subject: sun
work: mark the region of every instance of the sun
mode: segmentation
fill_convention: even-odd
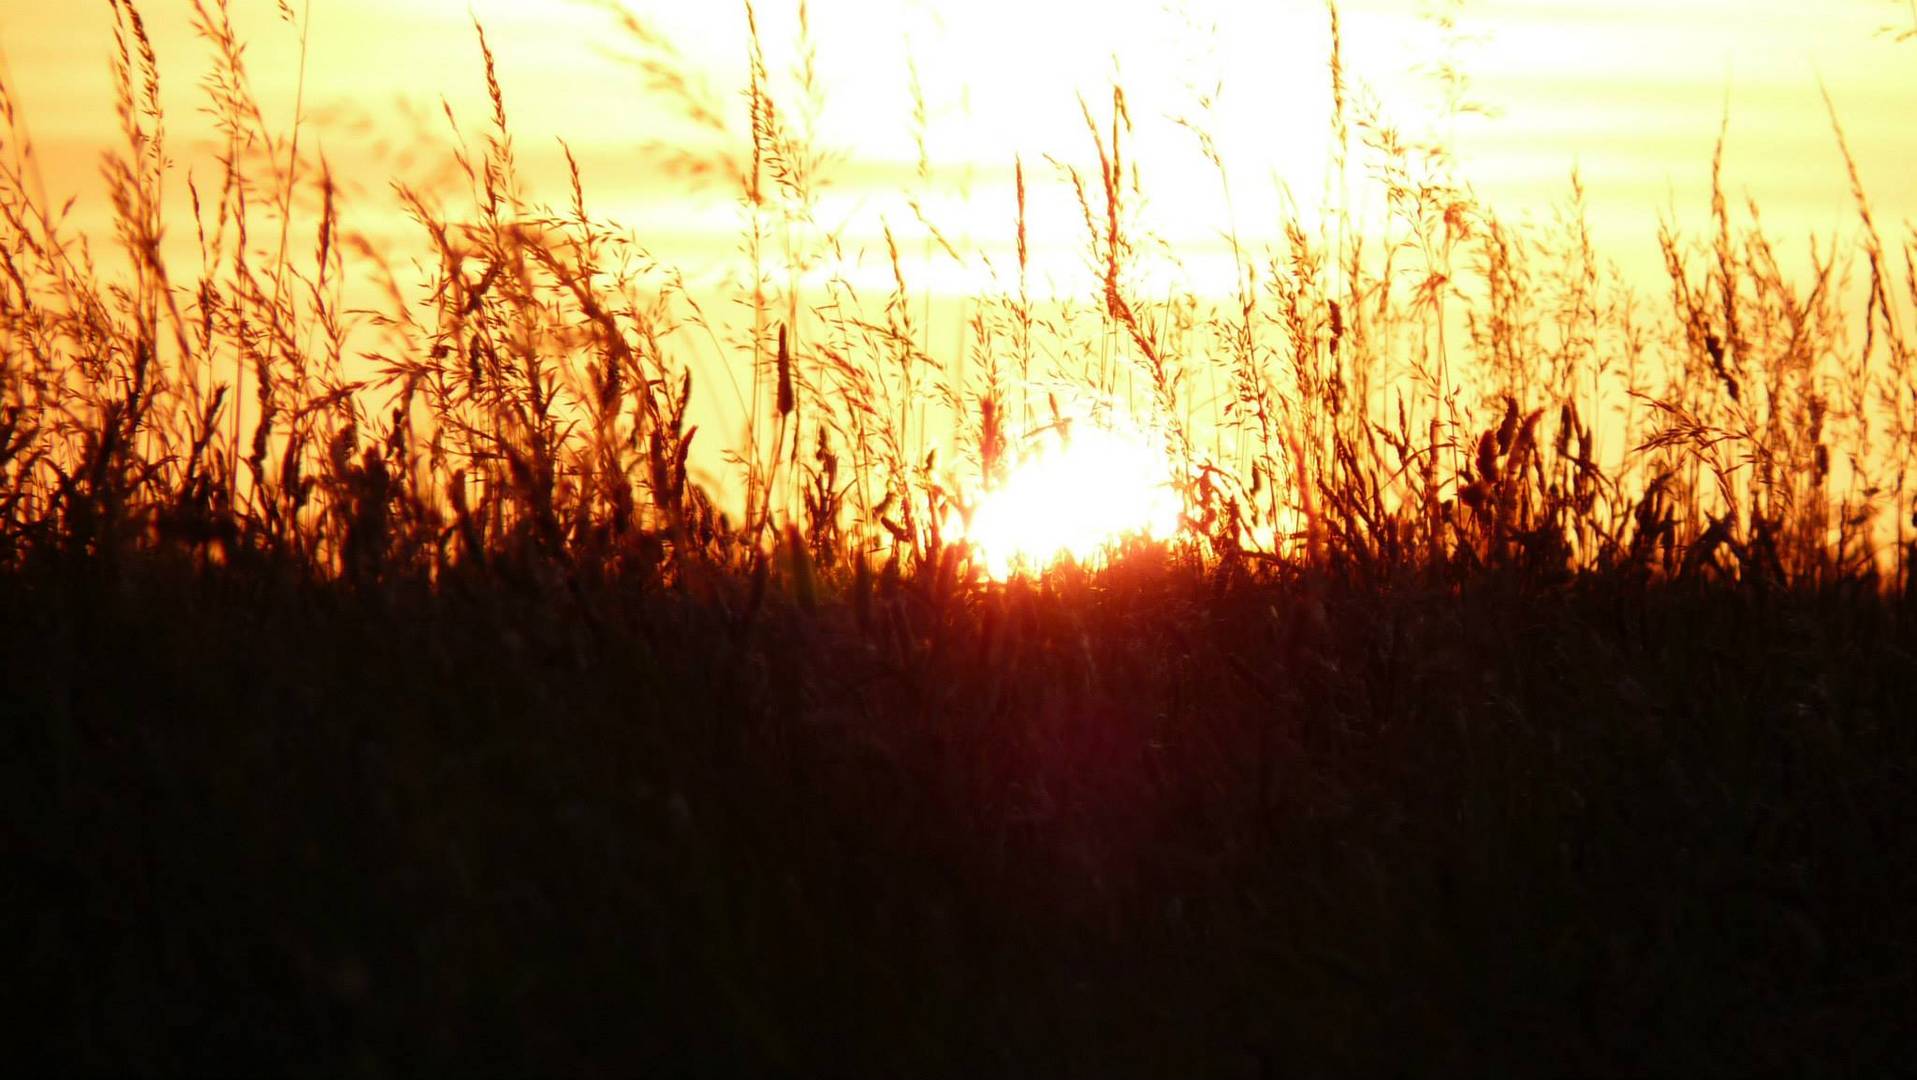
[[[1065,559],[1088,565],[1104,555],[1117,542],[1129,538],[1168,540],[1178,532],[1182,507],[1172,463],[1161,443],[1143,430],[1105,420],[1082,418],[1046,429],[1026,457],[999,484],[982,494],[960,529],[991,577],[1001,581],[1020,573],[1038,573]]]

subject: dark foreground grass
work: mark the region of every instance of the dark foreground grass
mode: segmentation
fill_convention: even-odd
[[[1877,1076],[1912,1068],[1917,872],[1910,813],[1917,636],[1908,605],[1867,588],[1818,592],[1591,577],[1545,589],[1489,573],[1463,591],[1406,581],[1237,580],[1152,561],[954,596],[907,579],[821,598],[814,612],[730,578],[682,589],[508,576],[348,587],[260,561],[213,569],[135,557],[22,566],[0,576],[0,695],[13,1017],[25,1062],[112,1073],[1034,1075],[1745,1074],[1768,1069]]]
[[[1913,859],[1917,437],[1917,233],[1881,229],[1832,109],[1858,225],[1793,272],[1757,222],[1730,212],[1720,137],[1706,235],[1656,228],[1669,280],[1630,286],[1597,254],[1577,179],[1553,227],[1518,227],[1471,194],[1445,144],[1403,132],[1346,77],[1337,5],[1327,4],[1330,181],[1370,194],[1232,241],[1236,296],[1162,291],[1125,92],[1085,103],[1086,142],[1048,156],[1084,220],[1088,275],[1051,300],[1029,290],[1026,160],[1007,152],[1005,251],[956,250],[919,208],[836,230],[819,226],[809,31],[768,42],[748,5],[742,107],[711,119],[740,211],[738,283],[702,297],[624,228],[590,213],[578,165],[557,208],[522,176],[492,48],[476,35],[491,115],[442,149],[444,185],[336,175],[311,138],[266,122],[225,0],[190,4],[219,151],[184,166],[166,147],[160,61],[137,5],[116,0],[110,66],[123,145],[103,158],[113,230],[81,233],[44,186],[24,117],[0,84],[0,790],[11,1065],[104,1074],[1125,1076],[1917,1074],[1917,863]],[[1184,509],[1175,551],[995,586],[959,526],[1044,436],[1124,402],[1149,409]],[[958,342],[934,334],[923,270],[940,259],[981,278]],[[356,229],[354,190],[395,191],[419,242],[384,247]],[[892,287],[805,283],[867,238]],[[651,86],[682,89],[663,41],[614,3]],[[695,406],[695,385],[740,407],[731,435]],[[1190,127],[1229,200],[1225,158],[1197,120]],[[800,85],[774,75],[790,45]]]

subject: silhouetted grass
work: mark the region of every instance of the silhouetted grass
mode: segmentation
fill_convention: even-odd
[[[1057,163],[1086,220],[1089,306],[1040,304],[1029,292],[1025,164],[1016,162],[1015,281],[972,300],[965,358],[937,355],[891,230],[892,295],[865,302],[847,280],[802,284],[840,240],[810,220],[822,158],[780,93],[754,23],[746,139],[707,172],[737,181],[750,273],[733,321],[707,315],[674,272],[589,211],[579,169],[559,210],[526,193],[490,48],[479,38],[492,115],[455,158],[468,201],[400,191],[428,246],[431,288],[412,294],[344,221],[331,168],[260,117],[223,1],[194,3],[217,62],[207,82],[228,146],[187,221],[168,221],[158,69],[136,7],[118,0],[116,69],[125,146],[107,167],[128,271],[105,270],[30,181],[34,157],[11,106],[0,186],[0,684],[9,911],[21,943],[7,1013],[29,1023],[28,1062],[96,1072],[1082,1074],[1889,1072],[1917,1067],[1911,1012],[1917,873],[1909,816],[1917,661],[1908,564],[1911,246],[1884,239],[1858,181],[1860,298],[1832,255],[1798,283],[1717,192],[1703,243],[1664,228],[1669,304],[1655,310],[1601,268],[1575,192],[1555,234],[1508,227],[1456,180],[1445,147],[1406,138],[1348,87],[1333,20],[1331,140],[1392,211],[1385,237],[1289,222],[1280,251],[1242,247],[1237,297],[1149,294],[1124,93],[1086,109],[1087,147]],[[1186,535],[1088,567],[993,584],[948,530],[1074,391],[1140,402],[1185,478]],[[720,492],[691,479],[693,390],[739,363],[751,423]],[[628,17],[654,81],[722,130],[640,20]],[[356,317],[341,299],[344,278],[387,282],[388,307]],[[194,229],[203,259],[190,272],[168,264],[160,236]],[[959,430],[960,464],[934,460],[945,429]],[[958,251],[913,204],[928,245]]]
[[[913,582],[874,589],[867,628],[850,605],[768,604],[748,628],[719,604],[617,584],[577,593],[529,582],[355,590],[268,565],[212,570],[146,560],[106,576],[93,565],[4,576],[9,910],[24,917],[11,1013],[32,1018],[34,1056],[100,1071],[1042,1073],[1186,1075],[1398,1071],[1742,1074],[1763,1069],[1880,1072],[1907,1066],[1917,858],[1908,821],[1917,643],[1907,611],[1859,589],[1768,593],[1603,581],[1536,593],[1494,576],[1462,594],[1418,582],[1356,586],[1319,577],[1222,587],[1195,568],[1138,563],[957,602]]]

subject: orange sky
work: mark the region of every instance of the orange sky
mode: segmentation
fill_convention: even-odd
[[[1008,265],[1013,232],[1012,161],[1023,158],[1030,183],[1035,293],[1095,296],[1079,209],[1048,156],[1096,172],[1077,97],[1107,104],[1114,72],[1126,88],[1135,127],[1127,153],[1143,168],[1147,218],[1197,290],[1224,289],[1230,264],[1220,237],[1233,222],[1254,248],[1276,235],[1286,189],[1308,213],[1326,193],[1329,100],[1326,9],[1320,1],[960,0],[883,5],[854,0],[811,0],[810,18],[824,100],[817,141],[837,154],[818,224],[843,236],[846,262],[830,269],[885,292],[891,279],[881,227],[898,232],[914,289],[967,296],[994,286],[943,258],[915,221],[912,198],[954,243]],[[1660,215],[1671,212],[1695,231],[1705,223],[1712,147],[1728,102],[1727,182],[1734,203],[1756,198],[1788,271],[1806,265],[1808,238],[1850,240],[1857,222],[1818,87],[1820,74],[1840,112],[1882,225],[1900,237],[1917,204],[1907,117],[1917,116],[1917,41],[1898,42],[1882,28],[1917,22],[1907,0],[1608,0],[1343,0],[1347,77],[1376,93],[1393,121],[1413,131],[1429,125],[1436,93],[1417,69],[1444,55],[1440,35],[1422,11],[1451,6],[1462,12],[1453,55],[1492,114],[1441,124],[1458,147],[1463,178],[1504,218],[1548,221],[1575,164],[1585,182],[1598,251],[1654,297],[1665,290],[1656,243]],[[390,178],[422,182],[446,162],[443,98],[469,133],[483,129],[488,112],[472,18],[488,27],[522,163],[540,201],[566,201],[559,137],[577,152],[595,213],[626,224],[652,252],[718,297],[736,297],[741,216],[735,190],[690,184],[663,166],[667,150],[697,144],[697,130],[625,60],[631,44],[600,5],[562,0],[309,0],[291,0],[310,14],[305,147],[321,146],[350,192],[346,223],[391,244],[400,266],[423,250],[395,207]],[[95,250],[111,247],[97,163],[113,139],[110,11],[105,1],[0,0],[0,54],[54,194],[79,193],[75,219],[96,229]],[[677,46],[734,133],[725,149],[744,147],[744,5],[633,2],[631,7]],[[150,1],[145,12],[161,60],[175,173],[215,173],[198,84],[209,54],[191,31],[188,0]],[[275,0],[231,0],[258,95],[269,118],[291,124],[298,70],[298,30],[280,19]],[[777,98],[795,114],[796,5],[766,0],[759,13]],[[1176,116],[1199,120],[1213,135],[1231,173],[1234,214],[1227,215],[1217,178]],[[744,429],[744,398],[710,377],[701,407],[719,432]],[[919,182],[912,86],[922,91],[931,184]],[[177,216],[168,241],[190,256],[190,217]],[[957,316],[935,338],[964,353]],[[1201,117],[1196,91],[1223,85],[1223,93]]]
[[[907,216],[900,190],[914,185],[910,55],[929,107],[928,148],[947,195],[926,201],[945,230],[997,240],[1009,219],[1004,185],[1014,153],[1031,163],[1040,189],[1044,154],[1087,159],[1075,94],[1102,97],[1116,65],[1139,120],[1134,159],[1144,162],[1154,218],[1169,239],[1199,248],[1223,227],[1216,182],[1169,114],[1192,111],[1190,85],[1222,81],[1226,90],[1208,122],[1233,169],[1241,230],[1275,218],[1277,178],[1309,205],[1322,189],[1326,98],[1324,9],[1316,0],[1281,3],[984,0],[890,4],[813,0],[811,19],[827,100],[821,140],[844,154],[827,212],[875,227]],[[1508,216],[1549,207],[1576,162],[1589,186],[1601,244],[1614,257],[1635,264],[1649,252],[1658,209],[1702,210],[1711,144],[1728,97],[1732,194],[1751,193],[1783,236],[1850,227],[1844,182],[1816,86],[1820,71],[1840,109],[1881,213],[1897,221],[1917,202],[1917,179],[1905,165],[1905,117],[1917,114],[1917,80],[1901,76],[1917,52],[1876,32],[1912,13],[1892,0],[1685,0],[1474,0],[1461,6],[1466,41],[1457,55],[1496,118],[1467,117],[1454,128],[1466,176]],[[442,95],[476,129],[485,115],[470,17],[489,27],[523,154],[536,175],[554,176],[561,135],[579,152],[596,205],[634,226],[665,254],[731,249],[738,219],[721,194],[699,195],[661,173],[650,146],[684,139],[689,129],[611,53],[625,49],[609,18],[589,4],[525,0],[312,0],[307,109],[339,171],[368,189],[361,224],[387,204],[377,154],[395,140],[351,127],[354,116],[389,123],[407,102],[436,133]],[[56,189],[91,192],[98,156],[111,132],[108,5],[0,0],[0,48]],[[1433,57],[1435,35],[1418,0],[1348,0],[1342,5],[1348,65],[1411,127],[1432,95],[1407,69]],[[744,56],[742,7],[652,3],[633,6],[677,42],[721,104],[738,113]],[[171,100],[175,158],[192,163],[198,79],[205,57],[179,2],[147,5]],[[233,0],[268,115],[291,118],[298,39],[267,0]],[[767,2],[760,14],[775,72],[791,67],[792,6]],[[1075,212],[1061,188],[1034,194],[1042,214],[1061,246],[1075,244]],[[969,204],[955,191],[969,173]]]

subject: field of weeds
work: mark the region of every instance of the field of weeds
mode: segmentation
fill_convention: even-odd
[[[1917,852],[1907,804],[1917,752],[1917,622],[1912,619],[1915,235],[1877,223],[1834,115],[1835,157],[1856,188],[1857,240],[1792,278],[1752,213],[1733,213],[1717,182],[1706,236],[1662,230],[1667,278],[1642,292],[1606,270],[1573,199],[1552,229],[1509,226],[1456,179],[1446,147],[1404,136],[1349,88],[1330,6],[1333,167],[1389,210],[1381,228],[1290,221],[1275,248],[1238,242],[1235,295],[1167,291],[1154,274],[1124,91],[1085,105],[1085,140],[1046,165],[1084,215],[1084,295],[1039,298],[1027,281],[1027,163],[1017,161],[998,290],[967,298],[961,353],[936,343],[891,229],[889,293],[814,273],[840,241],[811,220],[820,165],[753,24],[746,128],[717,173],[737,181],[747,282],[722,315],[591,206],[581,180],[550,205],[527,192],[484,31],[474,51],[493,109],[452,162],[465,203],[399,188],[422,246],[423,288],[346,220],[331,166],[257,108],[225,0],[193,0],[225,152],[195,173],[191,220],[175,220],[158,62],[132,0],[113,0],[122,148],[107,157],[114,235],[79,234],[41,188],[24,118],[0,95],[0,686],[11,1014],[26,1024],[26,1062],[91,1072],[1235,1075],[1892,1072],[1917,1068]],[[1177,526],[1050,566],[997,564],[971,526],[1044,444],[1105,424],[1118,407],[1168,465]],[[731,382],[747,422],[700,480],[696,392]],[[654,82],[672,86],[669,50],[629,18]],[[168,238],[192,234],[200,258],[176,262]]]

